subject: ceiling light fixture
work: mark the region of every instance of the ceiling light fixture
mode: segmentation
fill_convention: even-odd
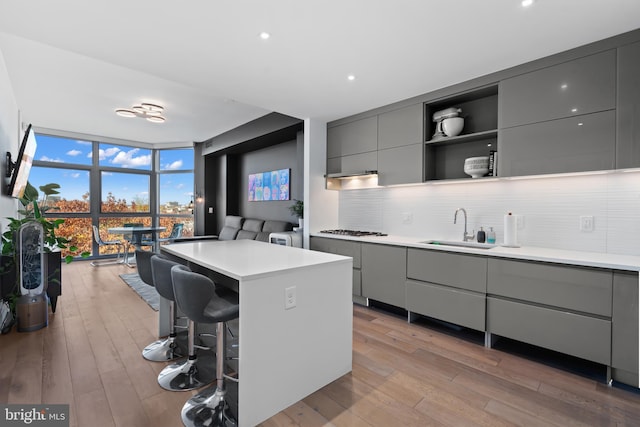
[[[534,4],[534,0],[523,0],[521,3],[522,7],[528,7]]]
[[[348,75],[347,78],[350,81],[356,80],[354,79],[356,78],[355,75],[351,74],[352,75]]]
[[[162,106],[157,104],[147,103],[143,103],[136,105],[132,106],[131,109],[126,109],[120,108],[115,110],[116,114],[117,114],[123,117],[138,117],[143,118],[151,122],[156,123],[163,123],[166,119],[161,115],[165,108]]]
[[[270,38],[270,33],[266,32],[261,32],[260,34],[260,38],[264,40],[266,40]]]

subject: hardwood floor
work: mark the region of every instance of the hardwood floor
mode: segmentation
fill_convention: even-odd
[[[471,426],[640,426],[640,392],[616,387],[611,388],[587,375],[579,375],[500,350],[483,348],[480,338],[463,333],[452,334],[434,324],[408,324],[403,317],[379,310],[355,306],[354,310],[353,371],[264,422],[263,427],[288,426]],[[70,404],[70,426],[121,426],[125,427],[180,426],[180,409],[191,394],[165,391],[157,385],[156,376],[165,364],[149,362],[141,358],[141,349],[156,338],[157,314],[117,276],[133,270],[118,265],[93,268],[84,260],[63,266],[63,294],[58,301],[57,313],[50,315],[49,327],[30,333],[13,332],[0,336],[0,403],[66,403]]]

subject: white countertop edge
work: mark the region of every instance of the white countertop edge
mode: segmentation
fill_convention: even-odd
[[[346,240],[357,242],[386,244],[416,248],[497,257],[564,264],[632,271],[640,271],[640,256],[578,251],[528,246],[524,246],[517,248],[510,248],[499,246],[489,249],[481,249],[461,247],[430,245],[419,242],[435,239],[388,235],[389,236],[367,236],[359,237],[339,235],[334,235],[326,233],[312,233],[311,237],[319,237]]]
[[[238,240],[234,241],[211,241],[178,243],[163,246],[160,250],[239,281],[254,280],[287,272],[292,272],[303,269],[331,264],[352,263],[352,258],[334,254],[315,254],[310,257],[309,251],[303,249],[246,240]],[[226,263],[222,257],[218,258],[212,249],[221,248],[226,252],[238,252],[238,256],[243,256],[253,245],[264,257],[254,257],[252,263]],[[196,255],[203,255],[203,252],[195,252],[188,249],[198,246],[204,247],[206,255],[212,255],[204,258]]]

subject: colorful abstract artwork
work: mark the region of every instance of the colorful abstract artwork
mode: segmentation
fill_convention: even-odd
[[[290,169],[281,169],[279,170],[250,174],[248,184],[248,201],[265,201],[290,200]]]

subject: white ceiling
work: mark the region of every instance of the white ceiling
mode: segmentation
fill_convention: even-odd
[[[423,0],[244,0],[114,0],[97,2],[82,0],[4,0],[0,6],[0,48],[23,121],[39,127],[151,143],[202,141],[272,111],[298,117],[329,121],[398,101],[640,27],[640,0],[539,0],[527,10],[520,6],[520,0],[467,0],[445,1]],[[167,122],[157,125],[138,118],[124,118],[114,115],[115,108],[127,108],[144,101],[165,105]],[[266,41],[259,38],[260,31],[269,31],[273,37]],[[350,73],[357,77],[353,82],[346,79]]]

